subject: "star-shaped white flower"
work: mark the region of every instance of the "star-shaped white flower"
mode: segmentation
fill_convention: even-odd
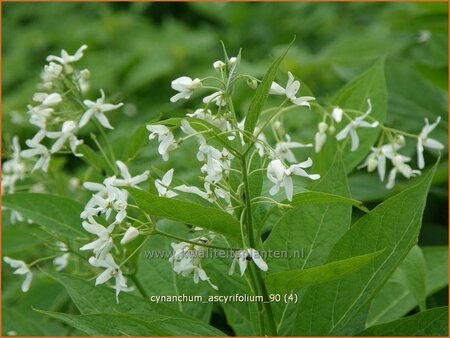
[[[270,195],[274,195],[279,192],[280,187],[284,187],[286,195],[288,201],[292,201],[293,193],[293,186],[292,175],[300,176],[310,178],[308,179],[316,180],[320,178],[320,175],[316,174],[308,174],[304,169],[312,166],[312,161],[309,157],[306,161],[296,164],[292,165],[287,168],[279,159],[273,160],[270,162],[267,168],[267,176],[270,181],[275,184],[269,191]]]
[[[191,77],[182,76],[172,81],[171,84],[172,89],[173,89],[180,92],[170,98],[170,102],[175,102],[181,99],[189,99],[194,91],[196,89],[200,88],[202,85],[201,80],[197,78],[193,79],[189,78]]]
[[[288,81],[285,88],[281,87],[278,83],[272,82],[269,94],[276,95],[285,95],[290,101],[296,105],[310,107],[309,101],[315,100],[315,98],[310,96],[296,97],[296,95],[300,88],[300,81],[294,79],[294,77],[291,72],[288,72]]]
[[[127,281],[122,272],[118,264],[116,264],[112,255],[108,253],[103,259],[99,259],[94,257],[89,257],[89,263],[93,266],[102,268],[106,268],[96,279],[95,286],[106,283],[108,281],[113,277],[115,278],[116,302],[119,303],[118,297],[121,291],[127,288]]]
[[[32,272],[31,271],[25,262],[20,260],[15,260],[6,256],[2,259],[13,268],[16,269],[13,274],[25,275],[25,279],[22,284],[21,288],[22,292],[27,292],[29,289],[33,276]]]
[[[81,118],[79,122],[79,126],[80,128],[87,124],[92,117],[95,117],[102,126],[109,129],[114,129],[110,124],[108,119],[104,113],[120,108],[124,103],[114,104],[105,103],[105,93],[101,88],[101,97],[96,100],[95,102],[90,100],[84,100],[83,102],[88,108]]]
[[[77,146],[83,143],[83,140],[78,140],[75,134],[77,130],[77,126],[75,121],[68,120],[63,123],[62,128],[60,132],[47,132],[46,135],[49,138],[57,138],[57,139],[51,148],[51,152],[54,153],[58,151],[63,147],[67,140],[69,140],[70,149],[75,156],[82,156],[81,154],[77,154],[76,151]]]
[[[153,140],[154,138],[158,137],[158,142],[160,143],[158,149],[159,154],[161,155],[164,161],[168,161],[169,157],[169,152],[177,148],[177,144],[175,140],[174,136],[170,129],[163,125],[147,125],[147,129],[151,132],[149,136],[149,140]]]
[[[297,142],[292,142],[289,136],[290,135],[286,135],[286,141],[282,141],[277,143],[275,149],[276,157],[280,158],[280,159],[289,161],[289,162],[293,163],[297,162],[296,158],[294,154],[291,149],[310,147],[312,147],[312,144],[304,144]]]
[[[425,120],[425,125],[422,130],[418,137],[417,143],[417,147],[418,167],[422,170],[425,166],[424,156],[423,155],[424,147],[436,150],[440,150],[444,149],[444,145],[438,141],[427,136],[434,130],[439,123],[441,119],[440,115],[436,120],[436,122],[430,125],[427,117]]]
[[[217,91],[212,94],[207,96],[203,98],[203,102],[206,104],[210,104],[208,103],[213,102],[218,106],[222,106],[222,107],[226,105],[225,95],[224,92],[220,91]]]
[[[268,271],[268,265],[262,258],[258,251],[254,249],[250,248],[236,252],[229,271],[229,276],[234,274],[236,262],[238,262],[241,274],[242,277],[246,270],[248,265],[248,261],[251,260],[255,263],[257,267],[263,271]]]
[[[25,142],[29,149],[24,149],[26,150],[21,151],[21,156],[24,158],[30,158],[36,156],[40,156],[38,160],[34,166],[33,170],[41,169],[45,172],[47,172],[51,157],[51,153],[45,146],[40,143],[45,136],[45,130],[41,129],[33,138]]]
[[[178,194],[171,190],[169,190],[169,187],[172,181],[174,171],[173,167],[172,169],[168,170],[162,178],[161,180],[156,178],[155,182],[155,186],[157,190],[160,197],[164,197],[171,198],[177,196]]]
[[[116,161],[116,164],[120,171],[121,175],[123,178],[121,179],[117,178],[113,181],[113,185],[116,186],[122,187],[123,186],[133,187],[138,188],[137,185],[147,180],[149,175],[149,170],[147,170],[143,173],[139,175],[132,177],[129,171],[127,166],[123,162],[119,161]]]
[[[75,52],[74,56],[67,53],[64,49],[61,52],[61,56],[56,56],[52,55],[48,56],[46,60],[49,62],[54,61],[60,63],[64,68],[67,73],[72,73],[73,69],[72,65],[70,64],[80,60],[83,56],[84,55],[84,51],[88,48],[87,45],[83,45]]]
[[[346,138],[350,134],[351,139],[352,143],[351,150],[353,152],[357,150],[359,146],[359,137],[356,131],[357,128],[375,128],[379,125],[378,121],[371,123],[364,121],[369,115],[371,113],[372,107],[370,99],[367,100],[368,106],[368,110],[362,115],[357,117],[348,124],[336,135],[336,140],[340,141]]]

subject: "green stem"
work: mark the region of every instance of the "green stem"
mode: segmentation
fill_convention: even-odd
[[[135,285],[137,289],[141,294],[144,298],[149,298],[148,295],[140,282],[134,274],[132,275],[128,275],[128,277],[132,280]]]
[[[268,302],[268,294],[262,277],[258,269],[256,269],[251,263],[250,268],[250,280],[254,286],[255,292],[263,296],[264,302],[262,303],[257,303],[258,307],[259,319],[264,335],[275,336],[277,335],[277,331],[271,306]],[[247,232],[249,247],[251,248],[255,248],[255,242],[253,230],[252,210],[251,199],[247,167],[247,162],[245,157],[242,157],[241,162],[241,168],[243,177],[244,191],[245,212],[246,214],[242,225],[245,224]],[[264,314],[267,313],[268,323],[268,332],[266,333],[264,322]]]

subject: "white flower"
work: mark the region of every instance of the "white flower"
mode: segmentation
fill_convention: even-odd
[[[21,156],[24,158],[30,158],[36,156],[40,156],[33,169],[33,170],[41,169],[45,172],[47,172],[51,156],[50,152],[45,146],[40,143],[45,136],[45,130],[41,129],[32,139],[26,141],[26,145],[31,149],[28,149],[21,151]]]
[[[171,198],[177,196],[178,194],[169,189],[173,176],[174,169],[169,169],[162,178],[161,180],[157,179],[155,181],[155,186],[157,190],[160,197],[164,197]]]
[[[62,98],[60,94],[56,93],[46,94],[48,93],[38,93],[40,92],[33,94],[33,101],[40,102],[43,106],[48,107],[54,107],[58,105],[62,102]]]
[[[22,284],[21,288],[22,292],[27,292],[29,289],[33,276],[32,272],[31,271],[25,262],[20,260],[15,260],[6,256],[2,259],[13,268],[16,269],[13,274],[25,275],[25,279]]]
[[[292,149],[308,147],[312,147],[312,144],[304,144],[297,142],[291,142],[290,139],[289,135],[286,135],[286,139],[287,141],[278,142],[276,145],[275,149],[275,153],[277,157],[283,160],[286,160],[292,163],[298,162],[297,161],[294,154],[291,150]]]
[[[302,106],[306,106],[310,108],[310,105],[308,101],[314,100],[314,97],[306,96],[297,98],[296,95],[300,88],[300,81],[294,79],[294,77],[291,72],[288,72],[288,81],[285,88],[281,87],[280,85],[275,82],[272,82],[269,94],[276,95],[285,95],[290,101],[296,105]]]
[[[132,177],[129,171],[127,166],[122,162],[120,161],[116,161],[116,164],[120,171],[121,175],[124,178],[120,179],[116,179],[113,181],[113,185],[116,186],[126,186],[133,187],[137,188],[137,185],[147,180],[149,175],[149,171],[147,170],[143,173],[139,175]]]
[[[174,253],[172,255],[169,260],[173,265],[173,269],[177,274],[181,274],[184,278],[192,274],[194,283],[197,284],[200,280],[208,282],[213,289],[218,290],[217,286],[212,283],[204,270],[201,266],[201,256],[206,248],[201,246],[191,244],[183,242],[179,243],[171,243],[172,248],[174,249]],[[204,237],[200,238],[194,239],[192,241],[199,240],[205,242],[209,241]]]
[[[114,227],[111,225],[107,228],[99,224],[92,219],[90,219],[89,222],[83,221],[82,224],[83,228],[88,232],[97,236],[99,238],[85,245],[80,248],[81,251],[92,250],[96,258],[103,259],[107,255],[114,245],[113,241],[110,237],[111,232],[113,231]]]
[[[316,153],[319,153],[325,142],[327,137],[326,133],[325,133],[328,128],[328,125],[324,122],[320,122],[318,125],[318,131],[315,135],[315,149]]]
[[[346,126],[336,135],[336,140],[340,141],[346,138],[350,133],[352,143],[351,150],[352,152],[357,150],[359,146],[359,138],[356,129],[361,127],[366,128],[375,128],[379,125],[378,121],[371,123],[367,123],[369,122],[363,120],[371,113],[372,107],[370,99],[367,100],[368,106],[368,110],[364,114],[360,116],[355,118],[355,120],[350,121],[350,123]]]
[[[62,255],[57,257],[53,260],[53,263],[56,267],[56,271],[60,271],[64,270],[67,267],[70,255],[69,253],[66,253]]]
[[[15,191],[15,185],[16,181],[24,178],[26,168],[25,164],[21,160],[20,153],[21,155],[21,150],[18,137],[14,136],[12,139],[12,146],[11,144],[12,155],[10,160],[3,162],[2,167],[2,189],[8,188],[8,193],[13,194]]]
[[[147,129],[152,133],[149,136],[149,140],[153,140],[158,135],[158,141],[160,144],[158,148],[158,152],[162,157],[164,161],[168,161],[169,157],[169,152],[177,148],[177,144],[173,134],[166,126],[162,125],[147,125]]]
[[[70,148],[72,152],[75,156],[82,156],[82,154],[77,154],[76,151],[77,146],[83,143],[83,140],[78,140],[74,133],[77,131],[77,126],[75,121],[65,121],[62,126],[62,130],[59,132],[46,132],[47,137],[52,138],[58,138],[52,146],[51,149],[51,153],[54,153],[60,150],[64,145],[67,140],[69,140]]]
[[[196,78],[193,81],[190,77],[182,76],[172,81],[171,84],[172,89],[173,89],[180,92],[170,98],[170,102],[175,102],[183,98],[188,100],[191,96],[194,90],[199,88],[203,85],[202,84],[200,79]]]
[[[254,249],[250,248],[250,249],[241,250],[236,253],[229,271],[229,275],[233,275],[234,273],[236,262],[238,262],[240,268],[241,276],[243,276],[247,268],[249,259],[253,261],[257,266],[257,267],[263,271],[268,271],[268,266],[259,253],[259,252]]]
[[[332,113],[331,113],[334,120],[338,123],[340,123],[342,119],[344,111],[340,108],[339,107],[335,107],[332,111]]]
[[[190,114],[185,114],[189,117],[193,117],[204,120],[224,131],[231,130],[231,125],[229,121],[225,118],[223,116],[217,115],[213,115],[211,111],[212,110],[206,109],[201,108],[194,111],[194,112]]]
[[[436,118],[436,122],[430,125],[428,119],[425,119],[425,125],[421,132],[418,136],[417,145],[417,149],[418,165],[419,169],[423,169],[425,165],[424,157],[423,155],[424,147],[431,149],[440,150],[444,149],[444,145],[438,141],[434,139],[427,137],[436,127],[439,124],[441,117]]]
[[[398,172],[400,172],[404,177],[408,178],[408,179],[417,175],[420,175],[421,172],[418,170],[414,170],[408,165],[404,162],[409,162],[411,159],[408,157],[398,154],[392,158],[393,169],[391,169],[386,186],[387,189],[392,189],[395,184],[395,179]]]
[[[312,166],[312,161],[309,157],[307,160],[298,164],[291,165],[288,169],[279,159],[273,160],[270,162],[267,168],[267,176],[270,181],[275,184],[269,191],[270,195],[275,195],[279,191],[280,187],[284,187],[288,201],[292,201],[293,193],[293,186],[292,175],[302,176],[314,180],[320,179],[320,175],[316,174],[307,174],[304,169]]]
[[[119,266],[115,263],[114,259],[111,254],[107,254],[103,259],[99,259],[94,257],[90,257],[89,262],[92,266],[104,268],[106,269],[96,278],[95,286],[106,283],[108,281],[113,277],[115,278],[116,302],[119,303],[118,296],[121,291],[127,288],[127,281],[122,272]]]
[[[220,72],[220,70],[224,69],[224,68],[226,65],[223,61],[219,60],[217,62],[216,60],[213,64],[214,69]]]
[[[83,56],[84,52],[87,48],[87,45],[82,45],[75,53],[74,55],[70,55],[63,49],[61,52],[61,57],[57,56],[51,55],[47,57],[47,62],[54,61],[60,63],[64,68],[67,73],[72,73],[73,69],[72,65],[70,64],[80,60]]]
[[[101,97],[96,100],[95,102],[90,100],[84,100],[83,102],[88,108],[81,118],[79,122],[79,126],[80,128],[87,124],[92,117],[95,117],[103,127],[110,129],[114,129],[110,124],[107,118],[104,113],[110,111],[120,108],[124,103],[115,104],[117,105],[112,104],[104,103],[105,99],[105,93],[101,88]]]
[[[139,236],[139,230],[132,226],[130,226],[125,233],[123,237],[120,242],[121,245],[123,245],[127,243],[132,241]]]
[[[226,101],[225,99],[224,92],[220,91],[217,91],[212,94],[207,96],[203,98],[203,102],[206,104],[208,104],[211,102],[215,102],[217,106],[222,106],[222,107],[226,105]]]
[[[50,83],[61,75],[62,69],[63,71],[63,66],[60,65],[54,62],[50,62],[49,64],[44,66],[44,69],[41,74],[41,78],[44,83]]]
[[[214,186],[209,182],[205,180],[204,187],[205,191],[200,190],[198,187],[192,186],[181,185],[174,188],[175,189],[187,193],[191,193],[195,194],[208,201],[212,203],[219,198],[223,198],[228,203],[230,202],[230,198],[228,192]]]

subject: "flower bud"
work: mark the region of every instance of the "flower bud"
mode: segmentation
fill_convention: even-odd
[[[280,121],[278,120],[276,120],[273,124],[274,129],[277,130],[281,129],[282,126]]]
[[[220,60],[216,61],[213,64],[214,69],[220,72],[220,70],[222,70],[226,65],[225,63]]]
[[[85,80],[88,80],[90,77],[90,71],[88,69],[84,69],[80,71],[80,77]]]
[[[48,97],[48,95],[47,93],[37,92],[36,94],[35,92],[32,98],[33,101],[41,103]]]
[[[323,133],[321,134],[325,133],[326,129],[327,131],[328,125],[324,122],[320,122],[318,125],[319,133]]]
[[[128,228],[119,244],[121,244],[123,245],[135,239],[139,235],[139,231],[134,227],[132,227],[132,226]]]
[[[258,85],[258,83],[256,79],[247,79],[247,85],[252,89],[256,89]]]
[[[405,139],[403,135],[399,134],[396,137],[395,143],[403,147],[405,144]]]
[[[334,120],[338,123],[340,123],[342,119],[343,113],[344,112],[341,108],[337,107],[335,107],[332,112],[332,116]]]
[[[334,134],[336,130],[334,126],[335,125],[331,125],[328,129],[328,133],[331,135],[332,135]]]
[[[315,152],[318,153],[319,153],[324,144],[326,140],[327,136],[326,134],[321,132],[317,132],[315,135]]]
[[[44,105],[50,107],[58,105],[62,101],[62,97],[57,93],[52,93],[47,96],[42,103]]]
[[[372,172],[373,171],[377,168],[378,162],[378,160],[374,157],[372,157],[368,160],[367,167],[368,172]]]
[[[229,66],[232,66],[236,63],[237,59],[236,57],[231,57],[229,60]]]

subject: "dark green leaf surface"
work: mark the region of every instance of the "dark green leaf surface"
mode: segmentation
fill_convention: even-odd
[[[37,193],[16,193],[11,195],[6,195],[2,197],[3,206],[10,208],[19,212],[25,217],[31,219],[38,224],[65,235],[85,236],[86,234],[82,229],[81,225],[80,214],[83,210],[83,205],[77,201],[63,197],[54,195]]]
[[[385,248],[384,252],[373,261],[373,263],[354,274],[340,280],[308,288],[299,305],[300,309],[310,309],[306,311],[299,311],[293,333],[303,335],[318,335],[339,334],[350,326],[356,315],[362,310],[401,263],[416,241],[419,231],[427,194],[434,172],[432,170],[423,176],[417,185],[385,201],[367,215],[358,220],[334,247],[328,258],[328,262],[345,259],[351,257],[377,251]]]
[[[329,263],[319,266],[307,269],[297,269],[268,275],[265,279],[269,291],[273,293],[284,293],[308,286],[327,282],[341,278],[360,269],[369,263],[383,251],[379,251],[371,254],[367,254]]]
[[[162,217],[187,224],[198,226],[239,240],[240,229],[238,221],[234,219],[231,215],[214,207],[201,206],[196,204],[169,198],[159,197],[153,194],[145,192],[139,189],[129,188],[130,193],[135,199],[139,207],[144,211],[152,215]]]
[[[435,308],[421,312],[415,315],[400,319],[389,323],[377,325],[366,330],[358,334],[358,336],[436,336],[448,336],[448,307],[442,307],[440,308]]]

